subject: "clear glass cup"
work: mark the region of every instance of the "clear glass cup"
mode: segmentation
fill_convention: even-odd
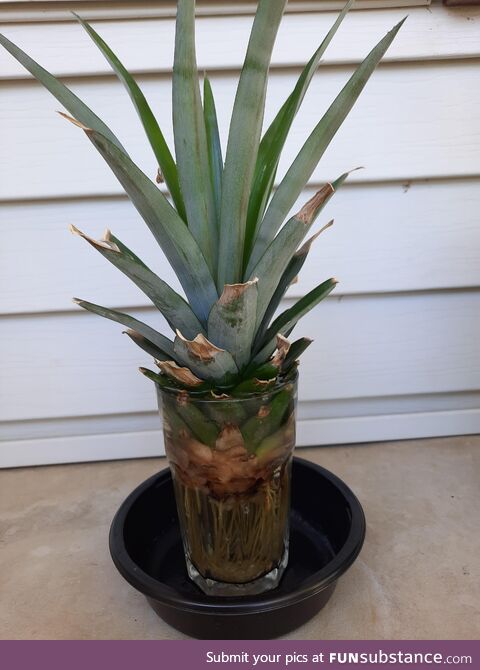
[[[229,399],[197,397],[184,391],[157,387],[159,404],[162,413],[166,451],[172,473],[179,519],[189,577],[207,594],[230,596],[257,594],[277,587],[288,561],[291,462],[295,443],[295,420],[297,378],[283,383],[260,395]]]

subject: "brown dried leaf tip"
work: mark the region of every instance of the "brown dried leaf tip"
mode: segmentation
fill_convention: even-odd
[[[309,238],[307,240],[297,251],[295,255],[298,256],[306,256],[309,252],[313,244],[320,234],[329,228],[335,223],[333,219],[326,223],[322,228]]]
[[[76,119],[65,113],[61,111],[58,111],[58,114],[70,122],[74,125],[80,128],[86,132],[93,132],[92,128],[86,126]]]
[[[122,253],[119,248],[110,238],[112,233],[107,229],[102,240],[96,240],[81,231],[72,224],[69,227],[70,232],[81,237],[94,247],[118,253]]]
[[[170,378],[184,385],[193,387],[201,385],[204,382],[195,375],[187,368],[178,366],[174,361],[154,361],[160,370]]]
[[[225,351],[212,343],[202,334],[198,334],[193,340],[189,340],[184,337],[178,329],[177,329],[176,333],[178,337],[184,344],[190,354],[195,358],[205,363],[208,363],[214,360],[217,355]]]
[[[291,345],[288,339],[281,335],[282,334],[277,334],[277,349],[275,354],[272,359],[272,364],[277,367],[280,367],[287,355]]]
[[[327,183],[303,206],[295,218],[308,226],[314,219],[319,209],[334,192],[334,188],[331,183]]]
[[[218,304],[223,306],[230,305],[240,299],[247,290],[258,283],[258,278],[256,277],[244,283],[230,284],[226,284],[218,301]]]

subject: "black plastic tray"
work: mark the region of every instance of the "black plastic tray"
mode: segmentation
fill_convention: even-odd
[[[279,587],[262,595],[231,598],[207,597],[187,577],[170,472],[166,469],[148,479],[131,493],[118,510],[110,529],[110,551],[115,565],[126,580],[145,595],[155,612],[170,625],[192,637],[206,639],[269,639],[283,635],[308,621],[326,604],[333,592],[339,577],[348,569],[360,552],[365,537],[365,517],[361,506],[354,494],[340,479],[325,469],[302,459],[294,458],[293,465],[291,525],[289,564]]]

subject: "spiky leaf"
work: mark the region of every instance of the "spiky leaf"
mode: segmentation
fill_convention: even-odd
[[[147,268],[146,264],[130,249],[118,238],[113,234],[111,230],[105,229],[103,240],[112,243],[118,247],[122,253],[133,261]]]
[[[207,332],[210,340],[220,347],[232,353],[235,363],[240,370],[248,363],[255,331],[257,304],[257,279],[243,284],[226,285],[219,299],[213,306],[209,316]]]
[[[220,386],[224,386],[229,385],[238,373],[238,369],[232,356],[230,353],[214,345],[202,335],[199,335],[192,340],[188,340],[178,331],[174,343],[174,350],[177,358],[192,370],[195,375],[204,380],[215,382]]]
[[[178,0],[173,77],[173,123],[176,154],[180,183],[187,214],[188,225],[202,252],[213,275],[216,273],[217,251],[217,224],[212,186],[210,178],[207,140],[201,101],[195,53],[195,0]]]
[[[232,397],[237,397],[248,396],[254,394],[260,394],[270,390],[274,385],[277,379],[273,378],[262,380],[255,377],[249,377],[238,384],[231,392]]]
[[[246,369],[246,374],[250,375],[259,380],[274,380],[279,376],[282,371],[284,362],[290,350],[290,343],[286,338],[279,334],[277,337],[277,350],[275,354],[271,359],[259,366],[251,365]]]
[[[286,310],[276,318],[265,335],[263,347],[254,359],[254,363],[260,363],[267,360],[275,349],[276,341],[278,334],[286,335],[290,333],[301,318],[306,314],[322,300],[329,295],[338,282],[332,278],[322,283],[299,300],[290,308]]]
[[[140,333],[157,347],[166,355],[170,358],[175,358],[175,355],[172,341],[146,324],[127,314],[76,298],[73,301],[81,307],[86,310],[108,319],[112,320]]]
[[[253,349],[255,349],[258,343],[263,341],[266,331],[286,292],[292,283],[297,277],[304,264],[314,240],[319,236],[324,228],[310,238],[293,256],[281,278],[266,310],[256,334]]]
[[[256,240],[249,259],[245,276],[249,276],[252,271],[274,239],[277,232],[281,225],[279,222],[275,222],[275,225],[270,226],[267,230],[264,226],[261,230]],[[333,190],[328,196],[324,203],[324,207],[328,203],[333,196],[344,183],[351,173],[363,168],[358,167],[344,173],[331,183]]]
[[[31,58],[22,50],[4,36],[0,34],[0,44],[22,65],[79,121],[86,126],[95,130],[103,135],[120,150],[126,153],[122,145],[116,136],[96,114],[71,91],[67,87]]]
[[[153,371],[143,367],[140,367],[139,370],[142,374],[159,386],[164,387],[169,385],[169,379],[163,374],[156,373]]]
[[[272,232],[278,229],[299,196],[331,141],[355,103],[373,72],[395,37],[403,23],[404,19],[391,30],[377,45],[360,65],[334,101],[307,140],[279,185],[268,207],[258,233],[255,246],[260,254],[271,239]]]
[[[203,444],[214,447],[220,432],[218,426],[205,415],[195,404],[191,402],[187,394],[179,394],[175,405],[176,411],[180,417],[185,423],[195,437]]]
[[[204,386],[204,381],[200,379],[187,367],[183,367],[179,365],[173,360],[158,360],[156,363],[162,372],[166,376],[182,388],[192,388],[197,389]]]
[[[301,105],[322,57],[354,1],[349,0],[321,44],[303,70],[293,90],[267,130],[261,141],[255,168],[255,173],[249,203],[244,254],[244,266],[246,267],[250,255],[258,224],[263,216],[267,202],[271,194],[278,165],[283,148],[294,119]],[[281,226],[281,221],[277,224]]]
[[[290,348],[286,356],[282,366],[282,372],[286,374],[290,371],[293,365],[297,362],[299,358],[310,345],[312,344],[313,340],[305,337],[302,337],[291,344]]]
[[[134,105],[142,124],[174,203],[181,217],[185,220],[186,216],[178,179],[177,167],[157,121],[142,91],[134,79],[115,54],[92,26],[75,13],[73,13],[88,34],[107,60],[119,79],[125,87]]]
[[[100,134],[90,129],[84,129],[87,135],[106,161],[127,193],[166,255],[181,282],[193,310],[202,323],[206,323],[211,307],[218,297],[214,283],[208,267],[197,243],[177,212],[149,178],[126,156],[114,145]]]
[[[310,229],[319,213],[334,190],[332,184],[326,184],[299,212],[288,221],[267,249],[251,273],[251,277],[259,277],[258,288],[257,313],[257,329],[262,322],[265,312],[294,253]]]
[[[242,280],[243,251],[248,204],[262,127],[269,65],[275,39],[287,0],[260,0],[257,10],[235,100],[229,134],[223,180],[220,225],[220,241],[218,278],[217,285],[220,292],[225,284],[234,284]]]
[[[291,399],[291,389],[283,389],[277,393],[268,406],[265,406],[265,413],[260,412],[246,421],[241,428],[246,447],[249,452],[254,453],[262,440],[277,430],[281,424]]]
[[[156,360],[167,360],[171,358],[171,354],[163,351],[154,344],[140,333],[137,331],[130,329],[123,332],[140,348],[151,356]]]
[[[223,161],[216,109],[213,93],[209,79],[205,75],[204,82],[204,114],[208,148],[210,173],[214,196],[217,220],[218,220],[220,215],[222,184],[223,168]]]
[[[122,243],[122,250],[115,242],[103,239],[98,241],[90,237],[73,226],[69,226],[72,232],[79,235],[122,272],[145,293],[165,318],[174,332],[179,328],[189,337],[194,337],[199,333],[204,331],[202,326],[187,302],[164,281],[154,273],[142,262],[135,260],[136,256]],[[111,236],[108,236],[109,230],[106,235],[112,240]]]

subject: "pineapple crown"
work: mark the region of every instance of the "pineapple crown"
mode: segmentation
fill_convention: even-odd
[[[139,369],[158,385],[217,395],[259,393],[295,371],[297,360],[312,341],[304,337],[290,344],[287,339],[299,320],[333,290],[337,280],[329,278],[277,316],[281,300],[303,266],[313,241],[331,222],[304,242],[321,210],[347,178],[348,172],[322,187],[293,217],[286,219],[329,144],[402,25],[403,20],[380,41],[358,67],[318,123],[274,190],[279,161],[288,133],[324,53],[352,5],[349,1],[300,75],[296,85],[263,135],[262,131],[268,73],[274,43],[287,0],[259,0],[234,103],[225,157],[222,153],[214,97],[208,76],[204,77],[202,99],[195,55],[195,0],[178,0],[173,78],[173,122],[175,157],[171,153],[158,122],[137,83],[103,39],[87,22],[75,15],[111,66],[131,97],[159,166],[156,184],[134,163],[114,133],[76,95],[4,36],[0,36],[0,43],[55,96],[70,114],[59,113],[82,129],[110,167],[170,262],[183,288],[186,299],[171,288],[108,229],[101,240],[94,240],[72,226],[71,230],[82,237],[129,278],[147,295],[175,333],[173,340],[127,314],[82,300],[75,300],[82,308],[122,324],[131,340],[154,358],[160,373]],[[157,185],[164,183],[170,195],[169,200]]]

